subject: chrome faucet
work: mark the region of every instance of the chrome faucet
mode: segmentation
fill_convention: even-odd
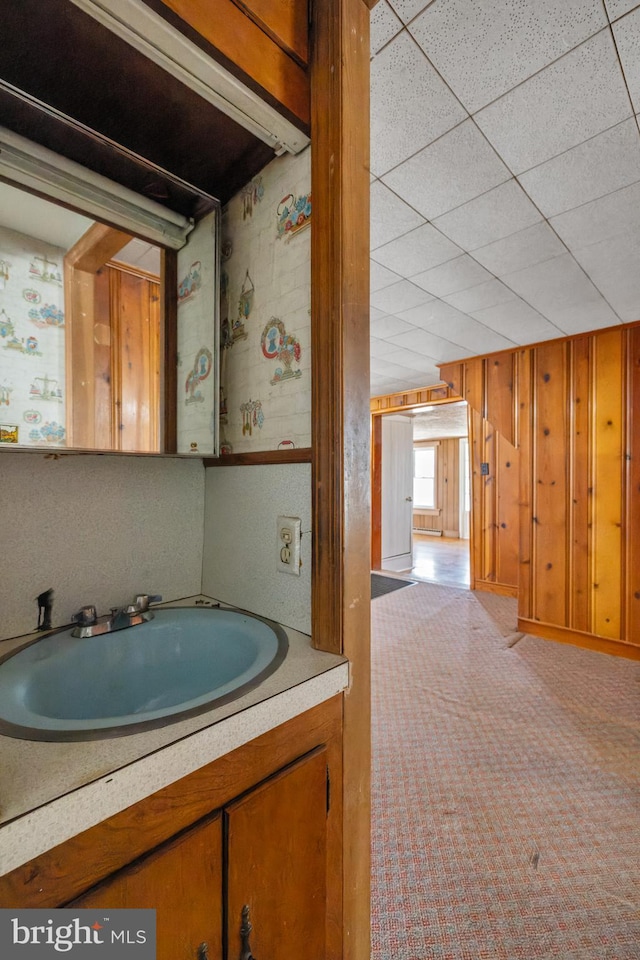
[[[131,627],[153,619],[154,615],[149,609],[149,604],[162,601],[162,597],[158,595],[139,594],[134,599],[132,603],[126,606],[112,608],[109,616],[97,617],[95,605],[88,605],[83,607],[70,619],[80,625],[72,630],[72,636],[83,638],[91,637]]]

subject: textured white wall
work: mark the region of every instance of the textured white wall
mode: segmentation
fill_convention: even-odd
[[[36,595],[52,586],[54,591],[53,625],[69,622],[71,614],[83,604],[96,604],[99,615],[130,600],[136,592],[160,593],[168,600],[200,593],[201,585],[205,472],[201,461],[117,456],[65,455],[58,459],[47,459],[43,454],[0,450],[0,486],[3,502],[0,532],[2,567],[0,574],[0,640],[30,632],[37,624]]]
[[[311,467],[308,463],[279,465],[214,467],[206,471],[204,558],[203,563],[203,592],[226,602],[275,620],[305,633],[310,633],[311,609]],[[301,575],[297,577],[277,571],[276,522],[278,515],[300,517],[302,524]]]

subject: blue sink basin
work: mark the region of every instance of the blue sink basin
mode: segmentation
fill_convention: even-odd
[[[42,638],[13,654],[0,663],[0,733],[24,739],[60,741],[94,739],[137,732],[170,723],[237,698],[262,681],[280,665],[288,649],[287,635],[279,625],[242,611],[204,608],[156,608],[154,619],[140,625],[90,638],[73,638],[70,628]]]

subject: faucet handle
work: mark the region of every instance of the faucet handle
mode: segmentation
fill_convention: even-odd
[[[156,603],[162,601],[162,595],[156,595],[140,594],[135,597],[133,604],[133,606],[136,612],[144,612],[148,611],[150,603]]]
[[[96,607],[92,605],[85,605],[76,613],[71,618],[71,622],[76,622],[83,626],[89,626],[95,624],[97,621],[97,616]]]

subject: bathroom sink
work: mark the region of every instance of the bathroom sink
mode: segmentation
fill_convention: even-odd
[[[161,726],[236,699],[274,672],[286,656],[288,643],[285,631],[279,625],[242,611],[203,607],[155,609],[152,621],[119,631],[86,638],[74,638],[68,628],[31,643],[0,662],[0,733],[24,739],[60,741],[96,739],[122,735]]]

